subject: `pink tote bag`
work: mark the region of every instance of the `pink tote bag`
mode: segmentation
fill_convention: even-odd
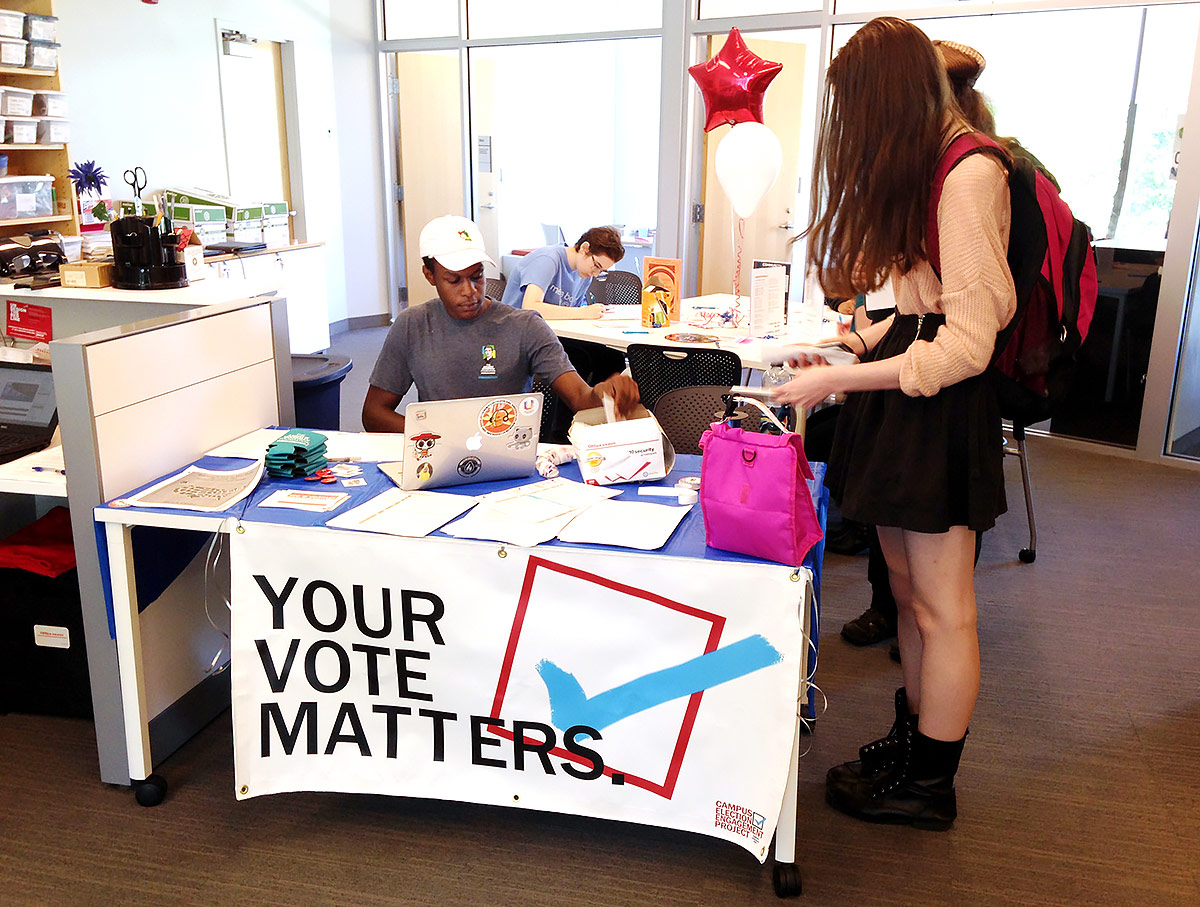
[[[700,498],[708,546],[799,567],[811,547],[823,536],[806,479],[814,478],[799,434],[789,431],[757,400],[739,397],[739,401],[754,404],[783,432],[779,435],[754,432],[717,423],[701,437],[702,460]]]

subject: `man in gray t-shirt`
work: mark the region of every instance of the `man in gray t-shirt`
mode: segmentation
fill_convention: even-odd
[[[446,216],[433,219],[422,231],[419,244],[426,278],[437,291],[438,299],[403,310],[390,329],[373,370],[362,413],[363,426],[369,431],[404,432],[404,417],[395,411],[410,387],[416,383],[420,401],[520,393],[528,389],[534,374],[549,383],[557,395],[574,411],[601,405],[601,395],[612,396],[619,410],[627,413],[639,400],[636,384],[628,376],[617,374],[591,388],[572,367],[557,337],[538,313],[497,304],[484,296],[484,262],[489,262],[477,225],[464,217]]]

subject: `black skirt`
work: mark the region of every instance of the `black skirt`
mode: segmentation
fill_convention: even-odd
[[[932,397],[910,397],[898,389],[850,393],[838,422],[825,481],[845,517],[873,525],[896,527],[926,533],[940,533],[958,525],[980,532],[991,528],[1006,509],[1001,418],[993,386],[986,372],[945,387]],[[946,320],[943,315],[898,315],[870,357],[879,360],[903,354],[914,339],[931,340]]]

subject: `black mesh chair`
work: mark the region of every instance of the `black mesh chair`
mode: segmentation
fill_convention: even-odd
[[[498,302],[502,300],[504,294],[506,289],[506,279],[502,277],[498,278],[485,278],[485,296]]]
[[[729,393],[730,385],[703,385],[673,389],[662,394],[655,403],[653,413],[677,454],[700,454],[699,441],[703,433],[714,422],[724,419],[725,405],[721,395]],[[734,411],[742,417],[740,427],[756,432],[760,427],[760,412],[752,407],[739,407]]]
[[[544,399],[539,438],[540,443],[567,444],[566,429],[569,423],[565,426],[558,424],[560,408],[564,406],[549,384],[535,375],[530,390],[534,392],[542,392]]]
[[[613,270],[606,273],[606,283],[607,287],[606,304],[615,305],[640,305],[642,285],[639,276],[626,271]]]
[[[659,397],[672,389],[702,385],[723,385],[725,389],[742,383],[742,364],[739,356],[732,351],[719,349],[663,347],[644,344],[631,344],[626,352],[632,377],[638,385],[642,404],[652,412]]]

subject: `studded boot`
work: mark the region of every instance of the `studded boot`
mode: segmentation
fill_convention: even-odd
[[[917,715],[909,715],[906,688],[900,687],[895,692],[895,720],[886,736],[859,747],[859,759],[834,766],[827,772],[827,785],[856,785],[873,778],[890,768],[899,760],[902,746],[901,741],[904,729],[909,724],[916,728]]]
[[[925,830],[948,830],[953,824],[957,814],[954,781],[966,736],[956,741],[943,741],[928,737],[912,726],[907,726],[901,739],[901,760],[880,775],[856,785],[826,785],[826,802],[841,812],[866,821],[891,824],[907,824]]]

